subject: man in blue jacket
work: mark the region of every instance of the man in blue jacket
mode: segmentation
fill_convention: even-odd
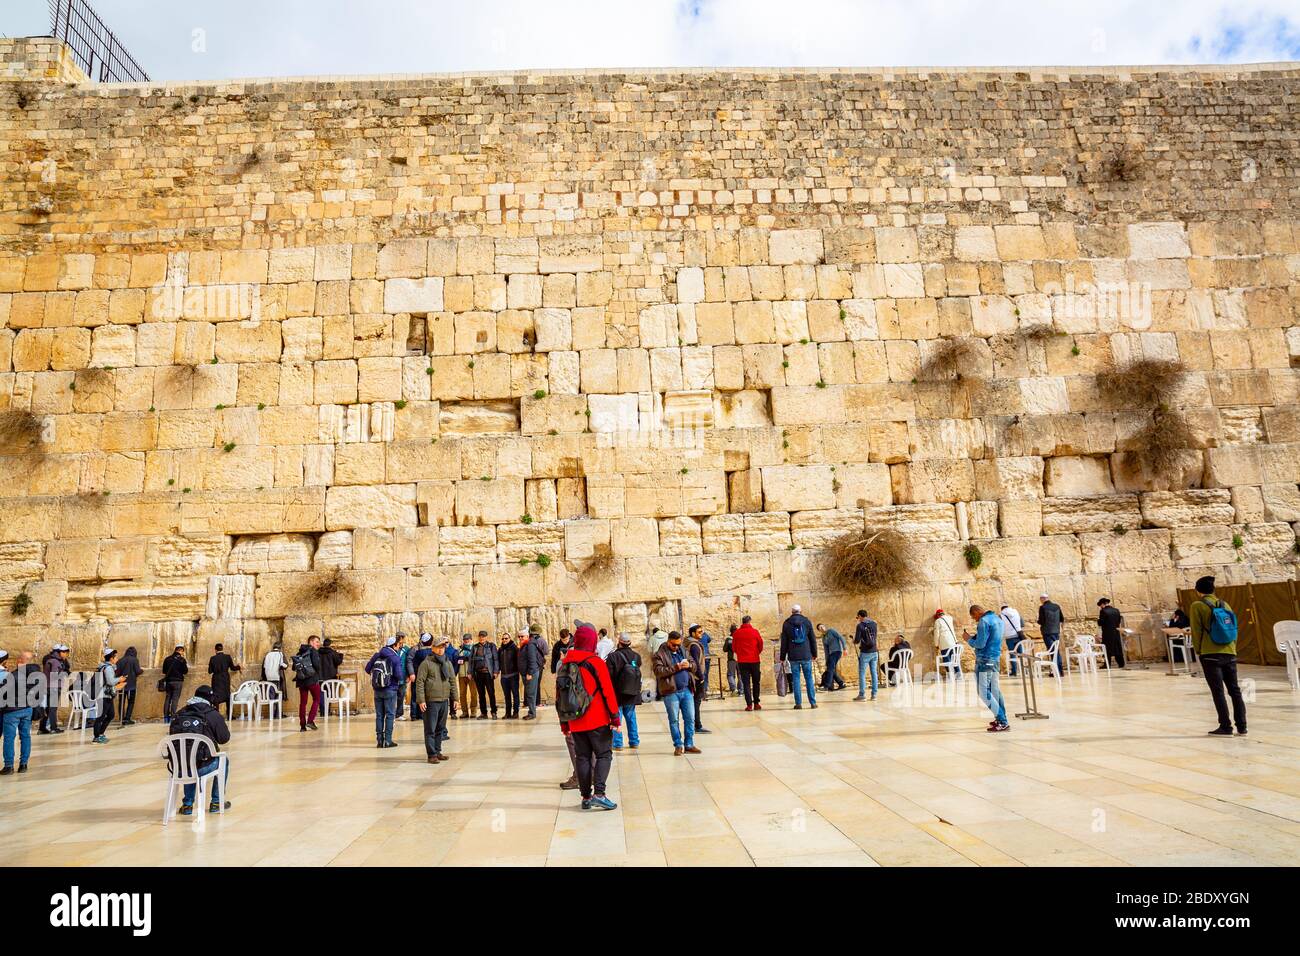
[[[973,638],[968,631],[963,631],[963,636],[973,648],[976,658],[975,665],[978,695],[995,716],[986,729],[990,732],[1004,732],[1009,730],[1004,699],[1000,690],[998,674],[1002,650],[1002,622],[997,612],[991,610],[987,611],[977,603],[969,608],[971,619],[976,625],[976,633]]]
[[[397,708],[405,686],[405,678],[400,657],[394,648],[397,642],[396,636],[387,637],[383,647],[373,655],[364,668],[366,673],[370,674],[375,703],[377,748],[384,748],[397,746],[392,738]]]
[[[792,606],[792,614],[783,622],[780,646],[780,658],[782,662],[789,661],[791,666],[791,679],[795,701],[794,709],[802,709],[801,680],[806,684],[811,708],[816,709],[817,705],[813,679],[813,661],[817,655],[816,639],[810,620],[802,614],[800,604]]]

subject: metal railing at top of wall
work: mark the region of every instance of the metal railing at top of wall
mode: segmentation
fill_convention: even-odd
[[[147,73],[115,36],[86,0],[48,0],[51,19],[51,35],[66,44],[78,65],[91,80],[99,82],[146,82],[150,79]]]

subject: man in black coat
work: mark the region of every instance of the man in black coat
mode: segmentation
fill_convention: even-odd
[[[208,737],[212,742],[211,747],[203,746],[196,755],[200,777],[217,771],[218,763],[217,754],[220,745],[230,742],[230,732],[224,719],[212,704],[213,689],[205,684],[196,689],[194,694],[176,714],[169,728],[169,734],[193,733]],[[215,812],[221,808],[220,802],[224,794],[228,780],[229,761],[227,761],[225,778],[221,782],[213,781],[209,812]],[[182,805],[179,811],[183,816],[192,814],[197,787],[194,783],[184,786]],[[232,805],[227,800],[223,807],[227,809]]]
[[[1121,631],[1123,624],[1122,614],[1110,602],[1108,598],[1103,597],[1098,600],[1097,604],[1099,608],[1098,625],[1107,656],[1115,661],[1117,665],[1121,669],[1125,667],[1125,657],[1123,641]]]
[[[121,691],[121,726],[134,725],[133,714],[139,678],[142,674],[143,670],[138,658],[137,649],[133,646],[129,646],[117,664],[116,669],[117,676],[123,678],[125,682]]]
[[[813,684],[813,662],[818,655],[814,630],[810,620],[802,614],[800,604],[792,606],[792,614],[783,622],[780,646],[780,661],[789,663],[791,681],[795,702],[794,709],[802,709],[801,680],[806,686],[811,708],[817,709],[816,693]]]
[[[234,662],[232,656],[224,652],[223,644],[219,643],[214,646],[214,653],[208,664],[208,672],[211,676],[211,684],[213,695],[211,703],[218,712],[222,703],[226,704],[228,718],[230,711],[231,683],[231,672],[239,672],[243,669]]]
[[[163,715],[164,719],[169,720],[176,715],[184,680],[188,670],[188,664],[185,657],[183,645],[177,645],[172,654],[165,658],[162,665],[163,679],[163,688],[165,695]]]

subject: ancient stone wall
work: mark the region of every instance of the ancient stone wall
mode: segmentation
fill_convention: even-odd
[[[392,630],[448,632],[584,619],[640,634],[649,620],[703,622],[717,635],[744,612],[770,637],[792,602],[844,630],[865,603],[888,631],[909,631],[923,660],[932,609],[1008,601],[1032,617],[1039,591],[1050,591],[1082,630],[1105,593],[1141,628],[1207,569],[1227,581],[1283,579],[1295,574],[1300,471],[1295,312],[1300,283],[1298,71],[1294,67],[1156,70],[655,72],[353,78],[136,86],[63,82],[45,66],[0,81],[0,645],[12,651],[67,641],[84,668],[104,645],[136,645],[152,666],[179,640],[202,662],[218,640],[253,662],[273,639],[326,633],[356,659]],[[892,526],[917,546],[916,585],[867,595],[828,588],[819,557],[838,535]],[[1144,358],[1182,363],[1170,410],[1133,406],[1104,376]],[[1187,433],[1159,469],[1144,457],[1152,417],[1173,410]],[[0,62],[50,62],[6,40]]]

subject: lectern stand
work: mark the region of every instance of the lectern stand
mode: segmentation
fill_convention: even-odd
[[[1026,711],[1014,715],[1020,719],[1049,719],[1049,715],[1041,713],[1037,708],[1036,691],[1036,679],[1033,664],[1033,656],[1025,654],[1016,654],[1019,660]]]

